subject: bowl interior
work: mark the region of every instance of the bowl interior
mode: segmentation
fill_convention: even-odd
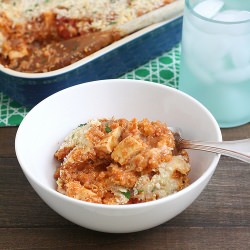
[[[175,89],[158,84],[141,81],[116,79],[118,80],[107,80],[81,84],[61,91],[47,98],[32,109],[24,119],[19,128],[16,137],[16,153],[19,161],[24,173],[41,185],[55,192],[55,182],[53,176],[57,164],[53,156],[55,152],[64,138],[69,132],[80,124],[84,123],[93,118],[113,117],[130,119],[135,117],[139,119],[147,118],[150,120],[159,120],[168,124],[168,126],[179,126],[183,131],[183,137],[191,139],[221,141],[221,135],[219,127],[212,115],[197,101],[185,94]],[[190,176],[193,183],[208,170],[209,166],[217,158],[213,154],[194,151],[190,152],[192,168]]]

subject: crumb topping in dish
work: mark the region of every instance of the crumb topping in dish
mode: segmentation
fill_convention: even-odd
[[[34,1],[22,0],[18,1],[12,0],[0,0],[0,63],[8,68],[23,72],[41,73],[58,69],[71,64],[83,58],[120,39],[121,35],[116,29],[117,26],[121,25],[168,4],[176,0],[76,0],[32,0]]]
[[[145,202],[159,199],[179,191],[189,185],[189,180],[188,175],[190,168],[188,153],[184,150],[180,151],[176,151],[174,138],[172,133],[165,124],[158,121],[150,121],[146,119],[139,121],[135,118],[131,120],[121,119],[108,119],[104,119],[92,120],[85,124],[81,124],[68,135],[55,153],[55,157],[60,163],[54,174],[57,185],[57,191],[70,197],[89,202],[103,204],[132,204]]]

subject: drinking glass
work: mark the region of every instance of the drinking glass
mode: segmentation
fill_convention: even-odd
[[[238,126],[250,122],[250,0],[190,0],[186,0],[184,12],[182,40],[181,46],[182,50],[181,60],[179,89],[189,94],[198,100],[206,106],[214,116],[219,124],[221,128]]]

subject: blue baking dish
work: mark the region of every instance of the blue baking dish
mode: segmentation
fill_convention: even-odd
[[[27,107],[32,107],[45,98],[58,91],[71,86],[82,83],[96,80],[116,78],[131,70],[168,51],[181,40],[182,20],[182,16],[180,15],[172,19],[161,23],[152,25],[132,34],[83,59],[73,64],[58,70],[45,73],[24,73],[4,68],[3,66],[0,66],[0,90],[14,100],[20,104]]]

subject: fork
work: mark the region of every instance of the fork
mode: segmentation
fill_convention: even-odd
[[[181,131],[179,128],[173,127],[169,127],[169,128],[172,132],[174,136],[177,149],[177,150],[184,149],[191,149],[204,151],[211,152],[231,157],[245,162],[250,163],[250,138],[241,140],[228,141],[216,142],[209,142],[183,139],[181,135]]]

